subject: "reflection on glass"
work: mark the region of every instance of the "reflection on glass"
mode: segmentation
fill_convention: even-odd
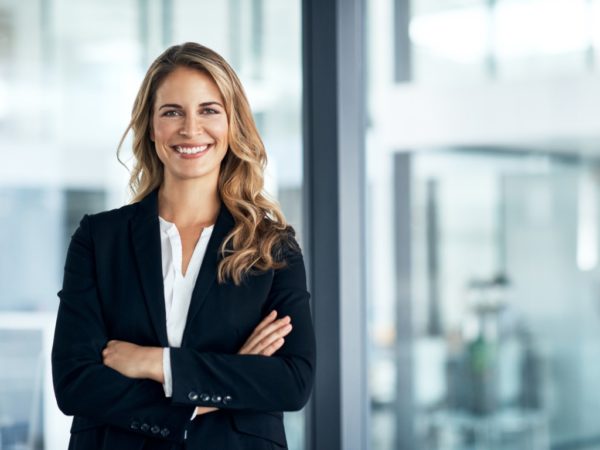
[[[14,370],[29,374],[18,381],[17,372],[5,373],[0,394],[0,448],[18,449],[35,442],[35,449],[59,450],[66,449],[69,423],[54,405],[48,365],[36,366],[39,351],[46,352],[58,299],[66,248],[72,233],[83,214],[118,207],[128,201],[127,185],[128,173],[116,160],[116,146],[127,124],[135,94],[149,62],[170,45],[190,40],[210,46],[230,60],[244,84],[269,156],[267,191],[277,200],[302,241],[302,188],[300,1],[230,0],[219,2],[207,0],[155,1],[113,0],[22,1],[0,0],[0,154],[3,158],[0,169],[0,343],[19,349],[19,353],[4,353],[5,348],[0,349],[0,364],[5,368],[16,354],[23,357]],[[304,446],[304,418],[302,412],[286,415],[289,448],[300,449]],[[42,330],[41,343],[19,345],[21,335],[7,334],[17,323],[25,330]],[[43,396],[43,413],[32,415],[30,407],[39,396]],[[42,369],[41,388],[34,392],[34,374],[39,375]]]

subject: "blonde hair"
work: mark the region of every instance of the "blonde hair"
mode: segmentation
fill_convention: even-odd
[[[131,171],[129,186],[134,202],[139,201],[163,183],[163,166],[156,153],[150,134],[153,110],[157,90],[166,77],[178,67],[192,68],[209,75],[216,84],[222,96],[229,123],[228,150],[221,164],[218,182],[218,192],[222,201],[233,216],[235,223],[234,227],[224,240],[220,248],[223,258],[218,265],[218,279],[221,283],[230,278],[238,286],[247,273],[284,267],[282,249],[287,244],[297,248],[293,230],[287,223],[279,205],[264,193],[264,171],[267,161],[266,151],[255,124],[248,101],[240,81],[231,67],[219,54],[199,44],[190,42],[170,47],[152,63],[143,80],[133,105],[131,120],[119,143],[118,154],[129,131],[133,131],[133,153],[135,164]]]

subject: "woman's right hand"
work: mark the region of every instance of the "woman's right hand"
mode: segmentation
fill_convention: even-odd
[[[288,315],[276,321],[277,312],[274,310],[261,321],[253,331],[237,354],[244,355],[255,355],[272,356],[285,342],[285,337],[292,331],[291,319]],[[196,416],[201,415],[216,411],[219,408],[211,407],[196,407]]]

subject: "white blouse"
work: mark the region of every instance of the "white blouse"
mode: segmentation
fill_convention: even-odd
[[[161,241],[162,269],[163,277],[167,335],[169,347],[180,347],[193,291],[214,225],[204,228],[196,244],[185,275],[182,274],[182,247],[180,235],[175,224],[167,221],[159,216]],[[164,391],[167,397],[172,397],[172,375],[169,348],[165,348],[163,352]]]

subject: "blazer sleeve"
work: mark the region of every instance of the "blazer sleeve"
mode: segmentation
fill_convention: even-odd
[[[293,328],[286,338],[284,344],[273,356],[244,355],[203,352],[188,348],[171,348],[171,362],[173,381],[173,403],[185,405],[212,406],[229,409],[247,409],[257,411],[291,411],[301,409],[307,402],[311,392],[314,378],[316,351],[315,339],[309,304],[310,295],[307,291],[305,269],[301,252],[290,247],[285,251],[286,267],[275,271],[265,310],[277,309],[279,317],[290,315]]]
[[[90,229],[90,219],[86,214],[72,237],[65,263],[63,287],[58,294],[60,299],[52,351],[52,372],[55,393],[58,405],[63,413],[83,417],[160,439],[182,442],[193,411],[193,407],[172,405],[165,397],[162,386],[154,381],[131,379],[104,365],[101,353],[108,340],[102,314],[96,282],[93,244]]]

